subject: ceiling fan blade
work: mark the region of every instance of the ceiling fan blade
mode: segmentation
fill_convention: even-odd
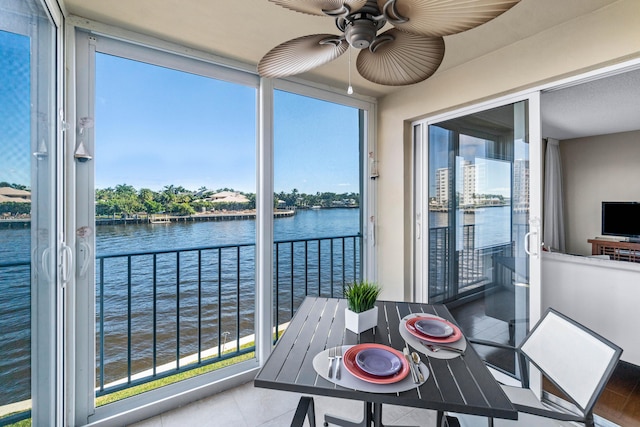
[[[305,72],[334,60],[345,52],[349,46],[347,42],[339,36],[328,34],[319,34],[306,36],[287,41],[277,46],[267,53],[260,61],[258,65],[258,73],[263,77],[276,78],[289,76]]]
[[[393,40],[379,45],[373,53],[367,49],[361,51],[357,58],[356,65],[358,72],[366,79],[372,82],[384,85],[397,86],[413,84],[428,78],[436,71],[443,59],[445,50],[445,45],[442,37],[430,37],[401,31],[397,29],[390,29],[380,36],[392,36]]]
[[[393,15],[395,10],[399,18],[409,18],[406,22],[397,22],[392,19],[388,21],[401,30],[434,37],[440,37],[465,31],[476,27],[495,18],[517,4],[521,0],[395,0],[395,7],[387,7],[387,13]],[[381,11],[390,0],[377,0]]]
[[[343,5],[347,5],[352,11],[358,10],[366,4],[366,0],[268,0],[288,9],[299,12],[313,15],[326,16],[322,11],[332,11],[341,9]]]

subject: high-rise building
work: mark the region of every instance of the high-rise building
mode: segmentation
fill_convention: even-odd
[[[529,207],[529,160],[519,159],[514,161],[513,195],[513,207],[515,211],[526,211]]]
[[[441,168],[436,170],[436,202],[441,208],[447,205],[449,201],[449,191],[450,193],[449,182],[450,172],[448,168]]]
[[[460,201],[461,205],[466,206],[473,206],[475,203],[476,194],[477,190],[477,178],[476,174],[477,170],[477,165],[473,164],[469,161],[463,161],[462,166],[463,185],[462,190],[462,196]]]

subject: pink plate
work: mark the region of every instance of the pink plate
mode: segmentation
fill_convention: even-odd
[[[407,320],[405,325],[407,329],[410,333],[416,337],[421,340],[429,341],[435,343],[452,343],[458,341],[462,336],[462,332],[458,327],[444,319],[438,317],[424,316],[417,316],[411,318]],[[415,323],[424,318],[431,318],[429,319],[440,321],[446,324],[453,328],[454,333],[447,337],[433,337],[425,334],[421,332],[415,327]]]
[[[405,378],[408,375],[410,368],[407,361],[402,353],[388,346],[372,343],[367,344],[359,344],[352,347],[345,351],[343,358],[343,364],[346,370],[356,377],[370,383],[379,384],[390,384],[398,382]],[[356,362],[356,356],[360,351],[371,348],[380,349],[391,353],[399,358],[402,364],[401,369],[396,373],[390,376],[382,377],[370,374],[361,369]]]

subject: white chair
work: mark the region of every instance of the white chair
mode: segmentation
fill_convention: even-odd
[[[518,348],[484,341],[470,340],[472,343],[513,349],[519,356],[522,382],[521,387],[501,386],[519,413],[517,421],[490,419],[462,414],[448,414],[457,418],[461,426],[545,426],[575,426],[576,422],[590,427],[594,426],[593,408],[598,398],[604,389],[622,353],[622,349],[598,334],[558,312],[549,308],[538,323],[530,332]],[[529,387],[528,365],[527,361],[531,362],[546,378],[570,400],[570,404],[557,405],[545,399],[541,401]]]

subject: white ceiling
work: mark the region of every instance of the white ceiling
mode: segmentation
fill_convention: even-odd
[[[243,62],[254,68],[261,57],[273,47],[287,40],[309,34],[338,33],[333,20],[327,17],[310,16],[283,8],[266,0],[62,0],[64,9],[70,14],[150,35],[165,40]],[[445,57],[437,73],[459,65],[545,30],[607,6],[618,0],[522,0],[519,4],[495,19],[477,28],[458,34],[445,37]],[[621,115],[607,110],[610,116],[605,119],[601,102],[597,112],[581,113],[581,109],[611,96],[613,92],[612,86],[600,87],[586,86],[545,94],[543,117],[549,122],[548,129],[558,135],[544,134],[558,138],[575,137],[589,125],[597,127],[597,120],[604,120],[608,130]],[[348,55],[344,55],[336,60],[299,76],[304,79],[336,87],[346,87],[348,79]],[[353,87],[357,93],[380,98],[398,89],[368,82],[353,71]],[[622,94],[628,95],[630,82],[626,82]],[[623,105],[617,98],[614,102],[618,111]],[[640,87],[636,81],[634,89]],[[630,104],[630,99],[623,103]]]
[[[638,130],[640,126],[640,70],[635,70],[562,89],[543,93],[541,100],[543,136],[550,137],[560,140]]]

